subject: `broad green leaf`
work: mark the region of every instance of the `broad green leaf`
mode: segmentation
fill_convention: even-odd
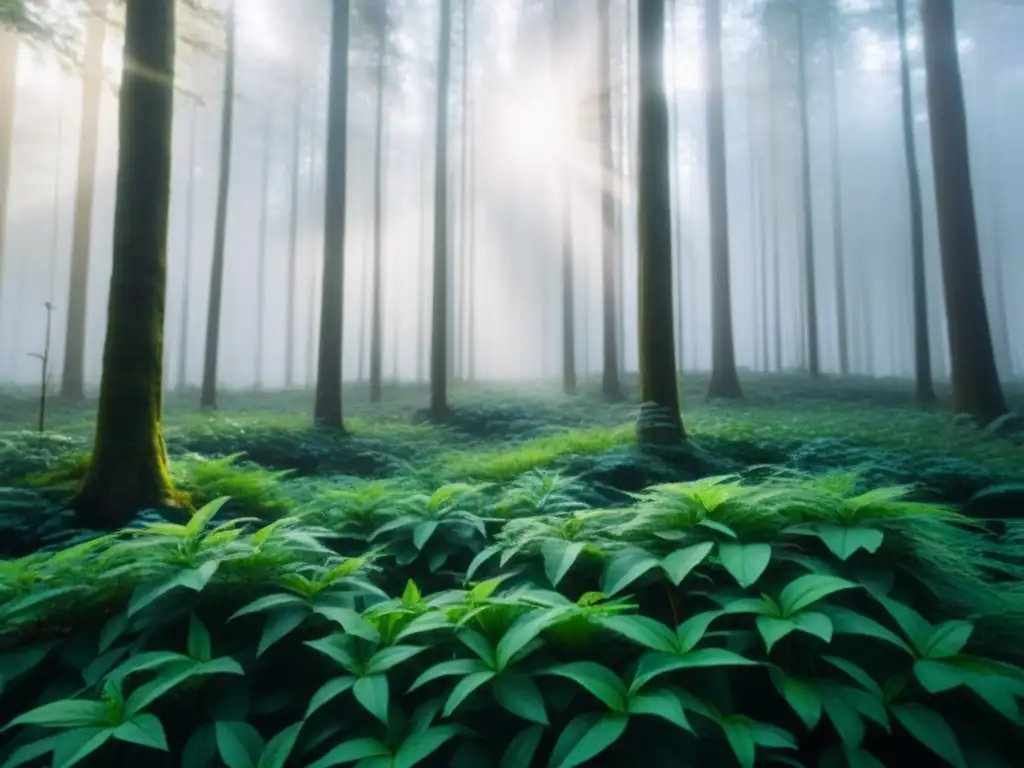
[[[375,628],[355,610],[341,606],[315,605],[312,610],[317,614],[340,625],[347,634],[362,638],[374,643],[379,642],[380,638],[379,634]]]
[[[343,675],[329,680],[320,687],[312,696],[309,703],[304,717],[307,719],[316,711],[333,699],[349,690],[355,684],[356,678],[351,675]]]
[[[450,628],[452,625],[446,614],[440,611],[432,611],[418,616],[408,623],[395,637],[396,642],[411,636],[441,629]]]
[[[99,749],[113,737],[114,728],[82,728],[64,732],[58,735],[55,741],[52,768],[70,768],[88,757]]]
[[[447,676],[464,676],[488,670],[488,666],[478,659],[455,659],[436,664],[424,671],[412,684],[407,691],[411,692],[434,680]]]
[[[843,751],[849,767],[850,768],[887,768],[884,764],[864,749],[858,748],[853,749],[847,748]]]
[[[128,742],[163,751],[168,751],[168,745],[165,732],[161,722],[155,715],[144,713],[136,715],[131,719],[116,727],[113,733],[113,739]]]
[[[0,768],[19,768],[27,763],[31,763],[52,752],[58,735],[51,735],[21,746],[9,753],[6,760]]]
[[[188,679],[197,675],[198,663],[176,665],[164,668],[158,677],[136,688],[127,699],[125,706],[126,716],[131,717]]]
[[[719,545],[718,554],[723,566],[733,577],[742,588],[750,587],[762,576],[770,563],[772,550],[770,545],[765,543],[744,543],[726,542]]]
[[[585,547],[585,542],[570,542],[558,539],[546,539],[542,545],[541,550],[544,562],[545,575],[553,587],[557,587],[560,582],[571,568]]]
[[[754,768],[756,754],[756,745],[750,727],[744,720],[736,718],[723,718],[720,723],[729,744],[741,768]]]
[[[778,669],[772,669],[771,674],[771,679],[776,688],[801,720],[808,731],[814,731],[821,719],[823,708],[822,698],[816,687],[810,682],[790,676]]]
[[[505,577],[498,577],[481,582],[472,588],[467,595],[468,600],[472,603],[480,603],[490,598],[503,581]]]
[[[474,557],[467,569],[465,577],[467,581],[472,579],[477,570],[488,560],[495,555],[502,551],[501,545],[493,545],[484,549]]]
[[[519,617],[509,628],[498,643],[495,651],[497,671],[503,670],[517,653],[543,632],[556,624],[568,615],[570,608],[557,608],[547,610],[531,612]]]
[[[691,651],[706,634],[711,623],[726,613],[723,611],[708,611],[694,615],[677,627],[676,632],[679,648],[684,653]]]
[[[469,696],[481,686],[493,679],[497,673],[487,668],[482,671],[475,672],[464,677],[455,685],[446,702],[443,713],[444,717],[450,717],[457,707]]]
[[[366,666],[366,674],[373,675],[388,672],[409,659],[425,650],[426,646],[396,645],[380,649],[371,657]]]
[[[914,655],[914,652],[906,642],[893,632],[873,619],[848,609],[836,606],[825,606],[820,610],[831,618],[835,633],[868,637],[872,637],[889,643],[901,649],[909,655]]]
[[[417,524],[413,531],[413,543],[417,550],[422,550],[428,540],[432,537],[439,525],[439,521],[433,520],[426,520]]]
[[[143,652],[131,657],[117,667],[108,674],[108,679],[122,679],[132,674],[142,671],[159,669],[174,665],[190,665],[195,661],[183,654],[161,651]]]
[[[544,733],[544,728],[539,725],[534,725],[523,730],[510,742],[503,756],[500,768],[531,768],[534,764],[534,757]]]
[[[640,615],[611,615],[598,618],[600,625],[641,645],[651,649],[670,653],[680,650],[677,638],[674,632],[656,620]]]
[[[433,727],[409,735],[399,748],[394,758],[394,768],[412,768],[425,760],[458,734],[457,727],[449,725],[442,725]]]
[[[732,539],[738,538],[736,532],[731,528],[724,524],[708,518],[704,518],[697,523],[697,525],[713,530],[726,536]]]
[[[788,617],[837,592],[853,588],[858,586],[852,582],[832,576],[815,574],[809,574],[797,578],[791,582],[782,590],[779,603],[784,617]]]
[[[286,607],[296,607],[305,605],[306,601],[302,598],[296,595],[288,593],[278,593],[266,596],[253,601],[237,611],[227,621],[232,621],[245,615],[254,613],[274,610]]]
[[[842,695],[840,686],[830,686],[821,688],[822,701],[825,711],[844,745],[849,748],[858,748],[863,740],[865,732],[865,726],[857,709]]]
[[[495,679],[492,685],[492,692],[497,703],[511,713],[529,721],[542,725],[548,725],[548,720],[544,700],[540,690],[532,679],[524,675],[504,673]]]
[[[310,614],[309,609],[304,606],[272,612],[268,617],[263,628],[257,648],[257,656],[261,656],[274,644],[303,624]]]
[[[570,722],[560,736],[554,749],[549,768],[574,768],[585,763],[603,752],[622,736],[628,724],[628,716],[623,714],[606,714],[602,716],[580,715]]]
[[[386,725],[388,724],[389,688],[387,677],[382,674],[373,674],[358,679],[353,686],[353,693],[356,699],[368,712],[376,717]]]
[[[867,691],[849,686],[838,686],[837,688],[852,706],[863,716],[879,725],[891,734],[891,724],[884,700]]]
[[[257,768],[285,768],[294,748],[301,730],[304,725],[304,721],[299,721],[287,727],[278,733],[269,740],[263,753],[259,760]]]
[[[305,645],[316,650],[332,659],[348,671],[353,672],[357,671],[358,663],[352,652],[351,642],[348,637],[340,633],[335,633],[314,641],[305,641]]]
[[[321,758],[309,764],[306,768],[330,768],[376,757],[391,757],[391,751],[386,745],[376,739],[370,738],[358,738],[344,742],[330,750]]]
[[[129,619],[127,613],[121,612],[109,619],[105,624],[100,634],[98,651],[102,654],[112,646],[114,642],[121,637],[128,627]],[[0,678],[4,677],[3,672],[2,663],[0,663]],[[45,655],[46,650],[42,651]]]
[[[792,619],[786,618],[779,618],[768,616],[758,616],[756,619],[756,627],[765,644],[766,652],[770,654],[773,647],[781,640],[793,632],[797,630],[797,625]]]
[[[628,702],[628,712],[632,715],[650,715],[659,717],[689,732],[694,732],[686,717],[685,712],[678,696],[673,690],[666,688],[650,691],[632,696]]]
[[[932,709],[918,703],[906,703],[891,706],[890,710],[900,724],[919,742],[940,757],[957,768],[967,768],[967,763],[954,733],[944,718]]]
[[[240,721],[217,721],[215,725],[216,741],[219,755],[228,768],[256,768],[260,756],[264,747],[263,740],[258,731],[250,724]]]
[[[923,656],[929,659],[944,659],[959,655],[973,634],[974,626],[971,622],[959,620],[945,622],[935,627],[922,648],[920,649]]]
[[[768,724],[754,721],[741,715],[746,722],[754,742],[758,746],[774,749],[797,749],[796,741],[789,732],[781,728]]]
[[[111,725],[107,705],[103,702],[80,699],[67,699],[44,704],[17,717],[8,724],[7,728],[17,725],[34,725],[52,728],[66,729],[92,727],[103,727]]]
[[[879,596],[875,597],[897,623],[916,650],[921,653],[933,633],[933,627],[919,614],[911,608],[890,598]]]
[[[628,690],[631,696],[654,678],[667,673],[682,669],[727,666],[750,666],[758,663],[726,649],[714,648],[696,649],[686,654],[666,654],[658,652],[646,652],[640,659],[632,682]]]
[[[416,583],[411,579],[409,579],[403,592],[401,599],[403,604],[410,607],[418,605],[422,600],[422,594]]]
[[[827,643],[831,642],[834,632],[832,623],[828,616],[820,612],[808,611],[804,611],[793,615],[791,619],[799,630],[805,633],[813,635]]]
[[[544,670],[544,674],[550,674],[570,679],[586,689],[605,704],[612,711],[620,713],[625,712],[627,701],[627,691],[619,677],[610,669],[594,662],[586,661],[580,661],[560,665]]]
[[[608,596],[612,596],[630,585],[650,570],[658,567],[660,563],[657,559],[645,551],[633,549],[621,552],[613,556],[609,562],[602,576],[601,591]]]
[[[1014,682],[1007,678],[990,675],[980,675],[976,674],[970,676],[966,682],[967,687],[994,709],[1012,722],[1019,726],[1024,725],[1021,718],[1021,709],[1016,697],[1014,688],[1006,684]]]
[[[171,591],[180,587],[196,592],[201,592],[209,582],[219,566],[220,560],[210,560],[196,568],[183,570],[166,581],[153,585],[140,587],[132,594],[127,611],[129,617],[133,616]]]
[[[867,691],[880,700],[884,698],[883,690],[872,677],[860,667],[847,659],[833,656],[823,656],[822,659],[844,672],[863,687]]]
[[[193,513],[189,521],[185,526],[185,535],[190,538],[197,538],[226,503],[230,501],[230,497],[224,496],[216,499],[209,502]]]
[[[833,553],[841,560],[845,561],[861,548],[872,554],[879,549],[883,542],[885,536],[881,530],[859,526],[844,526],[824,524],[815,526],[815,533],[829,549]]]
[[[478,655],[489,667],[494,668],[498,666],[494,649],[483,635],[475,630],[469,629],[463,629],[457,633],[458,639],[472,651]]]
[[[702,542],[697,544],[680,549],[670,554],[661,561],[661,566],[669,580],[674,586],[678,586],[682,581],[692,570],[703,562],[714,546],[714,542]]]
[[[187,645],[188,655],[192,658],[198,661],[208,661],[212,658],[211,637],[209,631],[194,613],[190,615],[187,640]]]

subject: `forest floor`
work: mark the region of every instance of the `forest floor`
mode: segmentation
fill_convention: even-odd
[[[677,461],[639,453],[634,446],[635,396],[613,407],[602,402],[590,383],[574,398],[550,393],[550,385],[456,387],[453,393],[454,419],[442,428],[424,422],[422,408],[430,396],[423,385],[386,386],[382,404],[370,405],[367,387],[355,383],[345,388],[347,439],[311,427],[311,392],[222,393],[218,410],[210,414],[197,409],[198,393],[169,394],[165,406],[165,434],[176,482],[200,504],[225,495],[233,497],[230,511],[268,519],[311,505],[330,504],[336,491],[398,483],[430,490],[452,482],[509,484],[535,469],[579,477],[591,506],[618,506],[650,484],[695,479],[701,475],[751,471],[769,465],[812,474],[839,471],[857,473],[861,489],[912,483],[916,499],[952,504],[983,517],[1024,517],[1024,456],[1024,435],[996,435],[950,415],[943,390],[937,408],[925,412],[912,405],[912,383],[904,381],[745,374],[743,403],[705,402],[706,375],[686,375],[683,384],[684,422],[694,444],[712,458],[712,462]],[[94,404],[48,403],[47,433],[34,432],[38,403],[35,393],[7,391],[0,400],[0,555],[23,555],[45,545],[64,545],[92,534],[76,528],[72,515],[60,508],[87,465],[94,417]],[[1007,387],[1011,409],[1024,414],[1024,384]]]

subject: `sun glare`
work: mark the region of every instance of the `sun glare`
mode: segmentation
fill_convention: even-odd
[[[565,112],[565,105],[553,88],[544,83],[532,83],[527,87],[519,87],[492,103],[493,108],[489,117],[491,133],[495,140],[494,147],[501,156],[494,159],[514,167],[528,167],[534,169],[551,165],[561,159],[567,150],[569,141],[569,119]]]

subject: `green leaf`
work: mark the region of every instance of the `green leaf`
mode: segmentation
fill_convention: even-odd
[[[606,714],[602,716],[588,714],[578,716],[570,722],[560,736],[555,746],[549,768],[574,768],[585,763],[603,752],[622,736],[628,724],[628,716],[623,714]]]
[[[472,579],[477,570],[488,560],[503,550],[500,545],[493,545],[484,549],[474,557],[467,569],[465,577],[467,581]]]
[[[793,735],[783,729],[769,724],[757,722],[743,716],[746,721],[755,745],[773,749],[798,749]]]
[[[312,696],[309,703],[304,717],[307,719],[316,711],[333,699],[349,690],[354,685],[356,678],[350,675],[343,675],[329,680],[320,687]]]
[[[340,625],[347,634],[362,638],[374,643],[379,642],[381,637],[375,628],[355,610],[341,606],[323,605],[315,605],[312,610],[317,614]]]
[[[670,554],[661,561],[661,566],[670,581],[674,586],[678,586],[682,581],[692,570],[703,562],[714,546],[714,542],[709,541],[682,548]]]
[[[843,658],[831,656],[823,656],[822,659],[844,672],[863,687],[867,691],[880,700],[885,697],[881,688],[870,675],[857,665],[849,660]]]
[[[553,587],[557,587],[560,582],[575,562],[586,545],[582,542],[570,542],[558,539],[546,539],[542,545],[541,550],[544,562],[545,575]]]
[[[428,540],[432,537],[439,525],[439,521],[433,520],[426,520],[417,524],[413,531],[413,543],[417,550],[422,550]]]
[[[480,659],[455,659],[436,664],[424,671],[412,684],[407,691],[411,692],[434,680],[447,676],[463,676],[481,672],[490,669]]]
[[[819,612],[804,611],[793,615],[792,619],[798,630],[815,636],[827,643],[831,642],[833,635],[833,626],[831,621],[827,615]]]
[[[274,644],[285,637],[304,623],[311,613],[307,606],[272,612],[265,622],[257,648],[257,656],[261,656]]]
[[[395,637],[396,642],[411,636],[441,629],[451,628],[452,624],[447,615],[439,611],[432,611],[418,616],[408,623]]]
[[[366,665],[366,674],[371,675],[386,673],[426,649],[426,646],[397,645],[379,649],[371,658]]]
[[[90,727],[103,727],[111,725],[107,706],[104,702],[80,699],[67,699],[49,703],[33,709],[17,717],[8,724],[6,728],[18,725],[33,725],[45,727],[66,729]]]
[[[391,752],[388,747],[377,739],[369,738],[359,738],[344,742],[330,750],[321,758],[309,764],[306,768],[327,768],[377,757],[391,757]]]
[[[285,768],[296,743],[301,730],[304,725],[304,721],[299,721],[289,726],[278,733],[269,740],[256,768]]]
[[[756,745],[750,727],[745,720],[737,718],[723,718],[720,723],[729,744],[741,768],[754,768],[756,753]]]
[[[498,671],[504,670],[513,657],[529,643],[536,638],[544,631],[555,625],[564,618],[573,607],[566,607],[547,610],[530,612],[519,617],[509,628],[498,643],[495,653],[496,659],[496,667]]]
[[[971,675],[966,682],[967,687],[986,702],[992,708],[1017,725],[1024,725],[1021,718],[1021,711],[1015,695],[1019,693],[1012,685],[1006,685],[1015,682],[1005,677],[1000,677],[992,675]]]
[[[938,659],[934,660],[922,659],[914,663],[914,673],[923,688],[930,693],[937,694],[959,687],[965,683],[965,676],[962,670],[945,660]]]
[[[797,625],[792,619],[767,616],[758,616],[755,621],[757,629],[765,644],[766,652],[770,654],[773,647],[781,640],[793,632],[797,630]]]
[[[457,727],[449,725],[443,725],[429,728],[409,735],[399,748],[394,759],[394,768],[412,768],[426,759],[458,734]]]
[[[64,732],[58,735],[55,741],[52,768],[70,768],[83,760],[107,743],[113,736],[114,728],[82,728]]]
[[[418,605],[422,600],[422,594],[415,581],[409,579],[403,592],[401,600],[404,605],[412,607]]]
[[[891,712],[905,729],[920,743],[957,768],[968,768],[962,751],[954,733],[946,721],[935,711],[923,705],[914,702],[890,706]]]
[[[130,599],[127,614],[130,618],[171,591],[180,587],[196,592],[201,592],[206,586],[215,573],[219,565],[220,560],[210,560],[196,568],[183,570],[168,580],[155,585],[143,586],[135,590]]]
[[[141,713],[117,727],[113,732],[114,739],[139,745],[163,751],[169,750],[165,732],[161,722],[154,714]]]
[[[677,694],[669,688],[664,688],[632,696],[628,702],[628,712],[632,715],[650,715],[659,717],[673,724],[682,729],[694,733],[693,729],[686,717],[682,704]]]
[[[821,609],[832,621],[833,629],[836,634],[842,634],[869,637],[885,641],[901,649],[909,655],[914,655],[913,651],[907,643],[889,629],[872,619],[863,615],[848,609],[836,606],[826,606]]]
[[[450,717],[457,707],[469,696],[481,686],[493,679],[497,673],[489,669],[485,669],[465,676],[453,688],[446,702],[443,712],[444,717]]]
[[[353,693],[356,699],[368,712],[376,717],[387,726],[388,722],[389,692],[388,680],[384,674],[372,674],[366,677],[359,678],[353,686]]]
[[[340,633],[335,633],[314,641],[305,641],[305,645],[329,657],[350,672],[356,672],[359,664],[352,652],[352,643],[348,637]]]
[[[306,605],[306,600],[296,595],[288,593],[277,593],[263,597],[251,602],[234,613],[227,621],[231,621],[249,614],[274,610],[285,607],[297,607]]]
[[[935,627],[921,649],[922,656],[929,659],[946,659],[960,654],[972,635],[975,626],[970,622],[959,620],[945,622]]]
[[[922,652],[933,633],[933,627],[919,614],[911,608],[890,598],[882,596],[876,596],[877,600],[887,611],[897,623],[918,652]]]
[[[490,668],[497,668],[497,662],[495,652],[488,641],[483,635],[476,631],[471,629],[464,629],[457,633],[458,639],[472,651],[478,655]]]
[[[627,693],[625,686],[617,675],[608,668],[594,662],[586,661],[581,661],[556,666],[544,670],[544,674],[550,674],[570,679],[585,688],[613,711],[621,713],[626,711]]]
[[[534,764],[534,756],[543,736],[544,728],[539,725],[534,725],[523,730],[510,742],[503,756],[500,768],[531,768]]]
[[[612,596],[630,585],[643,575],[660,564],[657,558],[642,550],[624,550],[611,558],[602,576],[601,591],[608,596]]]
[[[190,538],[197,538],[203,531],[213,518],[231,498],[226,496],[215,499],[209,502],[193,513],[189,521],[185,526],[185,535]]]
[[[469,592],[467,596],[470,603],[480,603],[490,598],[503,581],[505,577],[498,577],[481,582],[473,587]]]
[[[212,658],[211,639],[210,634],[205,626],[193,612],[189,620],[187,643],[188,656],[198,661],[208,661]]]
[[[109,619],[105,624],[100,634],[98,652],[102,654],[110,648],[117,639],[121,637],[128,627],[129,619],[127,613],[121,612]],[[0,677],[3,677],[2,669],[0,669]],[[42,651],[45,655],[46,650]]]
[[[773,669],[771,673],[771,679],[776,688],[800,719],[808,731],[813,731],[820,721],[823,710],[822,698],[816,687],[812,683],[790,676],[778,669]]]
[[[849,768],[887,768],[884,764],[864,749],[859,748],[853,749],[845,748],[844,753]]]
[[[841,560],[845,561],[861,548],[872,554],[879,549],[883,542],[884,536],[883,532],[877,529],[858,526],[844,526],[824,524],[815,526],[814,532],[830,550],[834,554]]]
[[[733,577],[742,588],[750,587],[762,576],[770,563],[772,550],[770,545],[765,543],[751,543],[745,544],[730,542],[719,544],[718,554],[723,566]]]
[[[809,574],[797,578],[788,584],[783,590],[780,596],[780,605],[784,617],[788,617],[837,592],[853,588],[858,586],[852,582],[833,576],[814,574]]]
[[[639,660],[633,681],[629,688],[630,695],[634,694],[655,677],[680,669],[728,666],[750,666],[758,663],[726,649],[714,648],[706,648],[692,651],[685,654],[666,654],[658,652],[646,652]]]
[[[497,703],[509,712],[531,722],[543,725],[549,725],[544,700],[540,690],[534,681],[525,675],[504,673],[495,679],[492,685],[492,692]]]
[[[219,755],[228,768],[256,768],[259,757],[263,750],[264,745],[263,740],[258,731],[248,723],[240,721],[217,721],[215,725],[216,741]]]
[[[677,627],[676,634],[678,640],[679,650],[685,653],[693,649],[705,635],[711,623],[718,618],[725,615],[725,611],[708,611],[694,615]]]
[[[34,761],[53,751],[58,735],[51,735],[21,746],[9,753],[6,760],[0,768],[17,768]]]
[[[609,615],[597,619],[600,625],[641,645],[651,649],[670,653],[680,650],[676,635],[668,627],[653,619],[640,615]]]
[[[863,740],[865,732],[864,724],[857,710],[840,692],[844,689],[840,686],[821,687],[822,700],[825,711],[844,745],[849,748],[858,748]]]

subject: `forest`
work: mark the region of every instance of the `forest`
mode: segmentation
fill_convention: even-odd
[[[1024,133],[1024,4],[1018,0],[0,0],[0,768],[151,766],[155,768],[572,768],[576,766],[886,768],[911,765],[1014,768],[1024,753],[1024,386]]]

